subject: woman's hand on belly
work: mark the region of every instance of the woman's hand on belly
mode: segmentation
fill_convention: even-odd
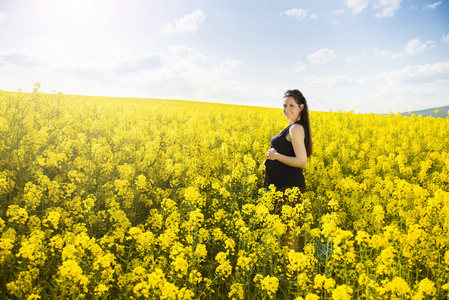
[[[271,148],[267,151],[267,156],[265,157],[269,160],[276,160],[276,157],[278,153],[276,149],[275,148]]]

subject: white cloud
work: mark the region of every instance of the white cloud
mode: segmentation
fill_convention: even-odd
[[[370,4],[375,12],[376,10],[375,16],[379,18],[392,17],[394,16],[395,11],[399,9],[401,4],[402,0],[342,0],[344,6],[351,10],[352,10],[353,14],[361,13],[364,9],[365,10]]]
[[[182,60],[188,62],[198,62],[206,60],[206,56],[200,52],[194,49],[188,47],[182,46],[174,46],[170,47],[170,50],[175,57],[179,60]]]
[[[360,84],[366,81],[366,78],[360,78],[358,79],[354,77],[342,75],[337,75],[339,76],[307,76],[306,79],[307,84],[311,86],[318,87],[324,87],[329,88],[349,86],[356,85]]]
[[[56,66],[53,70],[56,72],[67,73],[75,76],[82,79],[88,79],[96,81],[102,81],[106,79],[112,79],[109,75],[109,70],[104,69],[103,66],[81,65],[76,65],[74,66]]]
[[[378,49],[374,49],[373,51],[376,57],[382,58],[385,57],[392,55],[390,54],[392,53],[386,50]]]
[[[321,49],[307,56],[307,58],[311,64],[324,64],[329,62],[333,60],[336,56],[335,52],[333,50],[327,49]]]
[[[369,0],[343,0],[343,6],[344,4],[347,8],[352,10],[353,14],[356,14],[361,12],[369,5],[371,1]]]
[[[172,23],[168,23],[164,25],[161,31],[163,33],[194,33],[200,28],[204,21],[206,17],[202,10],[197,10],[190,14],[187,14]]]
[[[233,70],[237,68],[240,64],[241,66],[241,61],[234,59],[227,59],[227,60],[220,64],[221,65],[217,68],[215,69],[219,72],[224,73],[228,73]]]
[[[442,1],[437,1],[439,2],[436,2],[432,4],[430,4],[424,5],[424,9],[430,9],[432,10],[438,8],[436,7],[442,4]]]
[[[359,60],[360,57],[356,56],[354,57],[350,57],[346,58],[345,62],[347,63]]]
[[[303,71],[307,69],[307,65],[301,62],[302,61],[298,61],[291,66],[291,67],[277,71],[279,73],[298,73]]]
[[[150,81],[144,87],[150,91],[156,88],[161,90],[161,97],[167,97],[162,95],[171,89],[170,98],[177,99],[189,99],[199,101],[210,101],[219,102],[228,100],[236,101],[244,90],[248,82],[237,80],[233,71],[243,63],[237,59],[228,58],[222,61],[214,62],[210,61],[205,55],[194,49],[180,46],[175,46],[170,48],[171,54],[163,57],[163,67],[152,71],[146,74],[146,79]]]
[[[0,24],[2,24],[2,23],[6,18],[6,14],[5,14],[1,12],[0,13]]]
[[[73,76],[77,78],[76,82],[88,80],[100,83],[106,80],[113,80],[117,81],[117,78],[113,78],[113,76],[119,75],[127,75],[132,72],[129,61],[122,59],[114,59],[108,63],[97,61],[85,61],[77,59],[70,60],[68,57],[58,57],[53,60],[49,61],[45,67],[46,71],[49,71],[51,75],[58,78],[66,75]]]
[[[291,70],[293,72],[301,72],[307,69],[307,66],[300,61],[299,61],[297,62],[296,62],[293,66]]]
[[[442,40],[444,43],[449,43],[449,33],[445,35],[443,35]]]
[[[183,46],[171,46],[163,55],[158,53],[148,52],[142,52],[130,57],[129,53],[119,50],[112,51],[110,60],[107,60],[93,64],[89,63],[62,61],[57,64],[52,62],[50,67],[54,72],[69,74],[84,79],[94,80],[98,82],[105,83],[123,84],[126,87],[132,87],[147,90],[149,85],[153,89],[159,89],[163,86],[167,87],[171,85],[184,84],[187,89],[189,85],[185,83],[197,80],[203,82],[207,77],[220,76],[238,66],[238,62],[230,59],[224,62],[220,62],[217,67],[210,63],[205,55],[195,49]]]
[[[118,74],[126,74],[134,72],[156,69],[162,67],[162,55],[155,53],[144,52],[135,57],[134,58],[120,61],[116,64],[114,68],[114,72]]]
[[[425,51],[433,49],[435,46],[435,42],[430,40],[423,43],[418,38],[416,39],[410,40],[404,47],[403,51],[396,53],[391,56],[392,59],[402,58],[403,57],[412,56],[416,54],[425,52]]]
[[[404,49],[405,49],[405,54],[408,55],[412,55],[423,52],[430,49],[433,49],[435,45],[435,42],[430,40],[423,43],[418,39],[413,39],[408,42]]]
[[[294,8],[281,13],[280,14],[280,15],[284,15],[288,17],[294,17],[300,20],[307,18],[308,14],[307,10],[306,9],[302,9]],[[316,15],[313,14],[309,17],[312,19],[317,19]]]
[[[411,66],[407,66],[400,70],[396,71],[389,71],[377,74],[378,79],[385,80],[390,83],[421,83],[432,82],[436,83],[440,82],[449,81],[449,61],[445,62],[440,62],[433,64],[419,65]]]
[[[378,10],[378,12],[374,15],[379,18],[393,17],[396,10],[398,10],[402,1],[403,0],[375,0],[373,6],[374,10]]]
[[[108,87],[108,92],[115,90],[126,91],[124,95],[129,96],[136,96],[149,95],[153,97],[176,99],[187,99],[201,101],[237,101],[243,90],[247,90],[248,81],[237,80],[235,71],[243,62],[232,58],[212,62],[206,55],[195,49],[183,46],[172,46],[166,51],[160,53],[144,52],[131,56],[126,52],[119,50],[113,50],[111,60],[94,65],[88,64],[65,65],[56,69],[52,67],[52,71],[58,71],[62,76],[66,74],[70,76],[81,78],[86,85],[95,82],[99,86]]]
[[[346,63],[351,63],[355,61],[358,61],[362,59],[367,57],[367,55],[371,56],[371,51],[365,48],[360,52],[360,53],[354,56],[348,56],[345,60]]]
[[[40,57],[35,54],[26,51],[14,49],[11,49],[6,51],[0,51],[0,65],[24,67],[35,67],[42,66],[44,63]]]

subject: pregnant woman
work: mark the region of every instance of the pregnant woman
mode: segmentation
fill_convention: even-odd
[[[266,168],[265,175],[265,182],[266,188],[273,184],[278,191],[284,191],[288,188],[298,187],[301,192],[305,192],[305,181],[303,173],[303,168],[305,168],[307,163],[307,159],[312,153],[312,143],[308,108],[306,100],[302,93],[296,89],[285,91],[283,99],[284,99],[283,110],[284,114],[289,121],[289,125],[277,135],[271,139],[271,147],[267,153],[265,163]],[[293,241],[288,243],[297,251],[297,242]],[[274,206],[280,206],[278,203]]]

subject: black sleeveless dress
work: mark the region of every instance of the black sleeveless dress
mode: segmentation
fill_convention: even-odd
[[[268,188],[272,184],[274,184],[278,190],[287,187],[298,187],[304,190],[305,186],[305,180],[303,174],[302,168],[292,167],[285,164],[277,160],[267,160],[265,162],[266,169],[265,174],[265,187]],[[275,148],[278,153],[288,156],[295,156],[294,150],[291,142],[286,139],[290,129],[294,124],[298,124],[304,127],[305,135],[307,132],[304,122],[298,121],[291,124],[278,134],[271,139],[271,148]]]

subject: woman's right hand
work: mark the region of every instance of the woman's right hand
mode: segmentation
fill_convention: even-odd
[[[267,156],[265,157],[269,160],[276,160],[276,156],[278,153],[276,149],[275,148],[271,148],[267,151]]]

